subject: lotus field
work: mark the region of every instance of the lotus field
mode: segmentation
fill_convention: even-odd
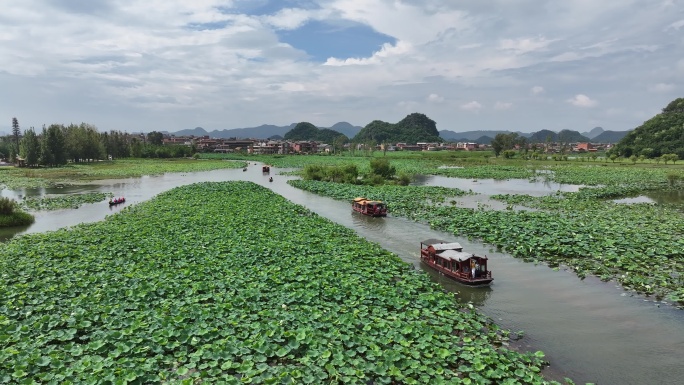
[[[363,186],[314,181],[293,180],[288,182],[295,187],[337,199],[351,201],[356,195],[386,201],[390,214],[428,223],[436,229],[481,240],[515,256],[530,261],[543,261],[554,267],[561,265],[570,266],[581,278],[591,273],[605,280],[615,279],[627,289],[669,300],[684,306],[684,219],[680,206],[645,204],[625,205],[595,198],[610,195],[613,184],[596,189],[584,188],[575,193],[560,193],[545,197],[533,197],[526,195],[495,195],[491,197],[513,204],[525,205],[537,209],[533,211],[495,210],[462,208],[447,204],[451,198],[463,195],[463,191],[456,189],[435,190],[435,187]],[[625,191],[617,185],[616,190]]]
[[[549,383],[542,377],[543,353],[520,353],[507,348],[508,334],[468,306],[461,303],[390,252],[260,186],[248,182],[200,183],[170,190],[145,203],[129,207],[101,222],[45,233],[19,236],[0,247],[0,383],[118,383],[336,384],[341,383],[382,384],[488,384]]]

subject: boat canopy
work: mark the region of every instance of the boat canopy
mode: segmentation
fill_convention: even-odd
[[[376,201],[370,200],[366,198],[360,197],[358,197],[354,199],[353,202],[361,204],[369,204],[373,205],[378,204],[383,204],[383,202],[381,201]]]
[[[451,243],[441,243],[429,245],[432,246],[436,251],[445,250],[452,250],[461,251],[463,248],[459,243],[455,242]]]
[[[450,250],[446,250],[439,254],[438,253],[439,257],[446,259],[458,261],[463,261],[469,259],[473,257],[473,255],[474,254],[465,252],[453,250],[454,249],[448,249]]]

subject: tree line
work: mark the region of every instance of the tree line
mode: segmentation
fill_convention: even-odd
[[[67,126],[60,124],[52,124],[38,132],[32,127],[26,130],[21,134],[17,118],[12,118],[12,134],[3,138],[0,142],[0,158],[4,158],[13,163],[20,159],[24,166],[34,167],[38,166],[53,167],[64,165],[70,162],[85,162],[121,158],[169,158],[188,157],[196,152],[195,146],[175,145],[163,145],[163,133],[153,131],[145,135],[135,135],[116,130],[100,133],[95,126],[85,123],[79,125],[71,124]]]

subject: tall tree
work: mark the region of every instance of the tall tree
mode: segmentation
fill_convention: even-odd
[[[25,131],[20,143],[20,155],[24,158],[26,166],[34,166],[38,165],[40,156],[40,152],[41,148],[39,140],[32,126],[30,129]]]
[[[155,145],[159,145],[159,146],[163,144],[163,135],[161,132],[153,131],[147,134],[147,140],[150,144]]]
[[[12,132],[17,150],[19,149],[20,135],[20,129],[17,117],[13,117],[12,120]]]
[[[64,133],[63,135],[64,125],[52,124],[47,129],[43,128],[43,137],[41,143],[41,156],[42,158],[40,163],[47,166],[57,166],[67,164],[67,157]]]

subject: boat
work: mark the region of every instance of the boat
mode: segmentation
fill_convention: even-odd
[[[265,165],[266,166],[262,166],[262,172],[266,173],[270,172],[270,167]]]
[[[371,200],[361,197],[357,197],[352,202],[352,209],[355,211],[368,216],[377,217],[385,217],[387,214],[387,208],[385,203],[381,201]]]
[[[445,275],[463,284],[470,286],[488,286],[493,280],[492,273],[488,268],[487,263],[488,259],[487,256],[478,256],[472,253],[464,252],[462,246],[456,242],[449,243],[438,239],[429,239],[421,242],[420,256],[422,261],[434,269]]]
[[[117,205],[123,203],[125,203],[125,198],[123,197],[119,198],[111,199],[109,201],[109,206],[112,206]]]

